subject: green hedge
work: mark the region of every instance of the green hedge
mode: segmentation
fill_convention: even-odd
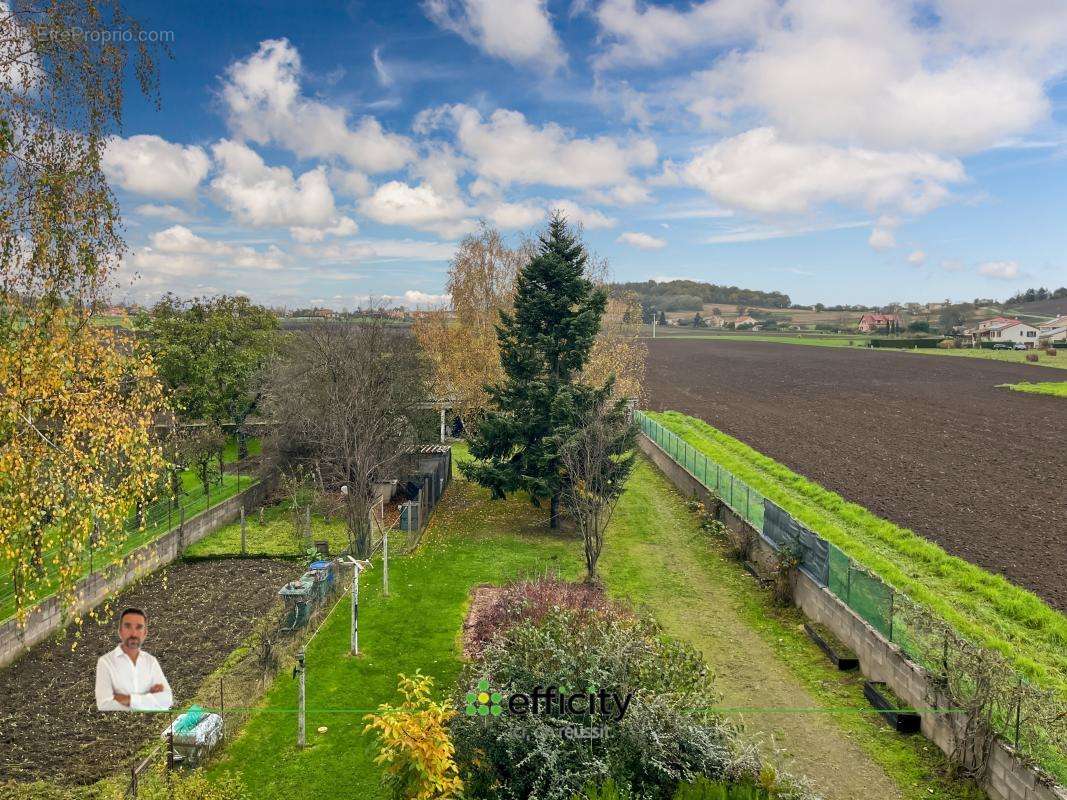
[[[945,337],[925,337],[923,338],[881,339],[871,339],[871,347],[880,348],[896,348],[901,349],[924,348],[936,348],[940,342]]]

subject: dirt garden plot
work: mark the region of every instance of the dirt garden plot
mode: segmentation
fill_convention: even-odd
[[[167,714],[103,714],[95,711],[94,686],[96,657],[117,646],[113,614],[130,605],[147,611],[150,631],[144,649],[158,658],[174,692],[176,709],[187,703],[200,685],[252,631],[255,620],[277,602],[279,587],[300,573],[300,565],[293,561],[225,559],[214,561],[179,562],[149,576],[111,602],[113,611],[103,622],[85,621],[79,640],[69,635],[42,643],[0,673],[0,781],[46,779],[58,782],[85,784],[129,768],[142,746],[158,737],[171,718]]]
[[[942,545],[946,550],[1031,589],[1059,610],[1067,610],[1067,506],[1063,478],[1067,471],[1067,416],[1062,398],[1023,396],[995,388],[995,384],[1063,378],[1060,370],[901,353],[756,342],[660,339],[649,341],[648,400],[651,410],[676,410],[697,416],[831,490]]]

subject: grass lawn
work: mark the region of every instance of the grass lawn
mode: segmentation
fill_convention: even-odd
[[[250,515],[246,521],[246,554],[257,556],[292,556],[303,555],[305,548],[302,535],[291,510],[284,503],[263,509],[262,524],[258,513]],[[183,555],[189,557],[214,557],[240,554],[241,527],[239,521],[224,527],[186,548]],[[321,515],[313,513],[311,517],[312,540],[328,540],[331,553],[341,553],[348,545],[348,535],[343,519],[335,518],[328,521]],[[303,511],[298,521],[303,525]]]
[[[860,335],[853,336],[816,334],[804,335],[794,333],[790,335],[731,333],[720,333],[706,332],[698,329],[691,332],[671,330],[665,333],[662,327],[657,330],[657,338],[714,339],[749,341],[753,341],[835,347],[865,347],[870,338]]]
[[[1041,382],[1037,383],[1025,382],[1013,384],[1001,384],[997,388],[1006,388],[1017,392],[1030,393],[1044,395],[1067,398],[1067,381],[1061,382]]]
[[[92,554],[92,567],[97,570],[109,563],[120,559],[137,548],[165,533],[180,522],[178,507],[170,508],[169,501],[161,500],[152,504],[146,513],[145,524],[140,529],[133,524],[120,536],[111,535],[112,542],[108,547],[95,550]],[[254,478],[248,474],[237,475],[229,473],[224,474],[219,482],[212,485],[210,495],[206,493],[192,470],[185,470],[181,475],[184,494],[179,503],[187,519],[229,498],[252,485]],[[56,535],[45,537],[44,551],[45,575],[35,586],[31,604],[39,602],[57,590],[56,566],[53,560],[66,544]],[[15,614],[15,601],[9,561],[0,557],[0,622]],[[236,447],[231,441],[228,452],[224,450],[224,460],[229,463],[236,459]],[[82,576],[90,572],[90,554],[85,552]],[[259,440],[251,440],[258,452]]]
[[[1022,351],[994,350],[978,348],[952,349],[943,350],[936,349],[919,349],[901,351],[927,355],[937,355],[955,357],[973,358],[1019,364],[1067,369],[1067,350],[1059,350],[1057,356],[1049,356],[1042,350]],[[1026,361],[1026,355],[1036,353],[1040,356],[1037,362]]]
[[[244,730],[209,768],[209,775],[237,774],[251,797],[266,800],[308,793],[328,797],[385,798],[369,737],[363,733],[363,715],[383,702],[396,702],[396,673],[420,670],[434,677],[441,695],[451,693],[460,669],[460,632],[471,587],[484,583],[498,583],[551,570],[573,579],[582,573],[580,544],[569,534],[555,535],[545,529],[545,513],[519,498],[493,502],[486,491],[457,478],[439,506],[418,549],[410,556],[390,559],[391,597],[381,597],[378,562],[361,584],[360,631],[362,658],[347,657],[349,601],[344,597],[307,647],[308,747],[296,749],[296,683],[285,667]],[[640,461],[608,534],[602,569],[610,592],[649,606],[672,632],[688,638],[722,667],[724,657],[740,664],[753,701],[761,696],[763,682],[784,679],[778,691],[796,702],[795,692],[809,692],[813,703],[866,707],[860,689],[820,662],[817,649],[799,633],[796,613],[778,614],[734,563],[727,563],[704,536],[681,498],[646,460]],[[940,761],[929,744],[893,735],[870,714],[850,714],[844,723],[819,714],[809,728],[799,715],[792,715],[790,747],[796,754],[813,745],[835,754],[836,778],[849,785],[842,773],[855,772],[856,791],[869,779],[888,791],[879,797],[967,798],[959,786],[930,778]],[[704,630],[692,622],[701,608],[722,616]]]
[[[1000,651],[1021,674],[1062,696],[1067,695],[1067,618],[1035,595],[964,560],[951,556],[937,545],[862,508],[817,485],[700,420],[675,412],[662,412],[649,415],[728,470],[877,575],[950,624],[969,639]],[[1038,740],[1025,743],[1041,764],[1061,780],[1067,779],[1067,755]]]

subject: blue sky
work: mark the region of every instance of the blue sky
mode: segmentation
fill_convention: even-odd
[[[540,228],[547,208],[559,208],[584,226],[588,246],[609,260],[616,280],[682,277],[790,293],[796,302],[853,303],[1003,297],[1026,285],[1067,285],[1067,146],[1067,17],[1059,0],[923,0],[709,0],[692,3],[644,3],[633,0],[426,0],[420,3],[130,3],[148,29],[172,32],[172,58],[160,64],[162,109],[128,91],[124,130],[109,143],[105,165],[122,205],[130,247],[114,297],[146,301],[169,289],[185,295],[243,291],[264,303],[352,308],[378,297],[416,307],[442,302],[447,265],[457,241],[483,219],[516,237]]]

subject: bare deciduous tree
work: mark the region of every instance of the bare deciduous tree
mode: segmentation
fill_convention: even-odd
[[[561,452],[565,475],[561,496],[562,505],[572,516],[583,540],[587,582],[596,580],[596,565],[603,547],[605,531],[633,467],[636,427],[629,421],[625,401],[612,400],[610,383],[600,395],[584,425],[566,435]]]
[[[343,323],[319,323],[290,335],[268,380],[265,401],[266,413],[273,424],[267,443],[267,455],[281,470],[290,471],[302,468],[317,475],[325,491],[337,492],[346,485],[345,514],[351,553],[367,558],[372,548],[369,514],[374,498],[374,483],[391,477],[401,456],[415,441],[414,417],[426,397],[426,365],[415,340],[406,332],[381,322]]]

